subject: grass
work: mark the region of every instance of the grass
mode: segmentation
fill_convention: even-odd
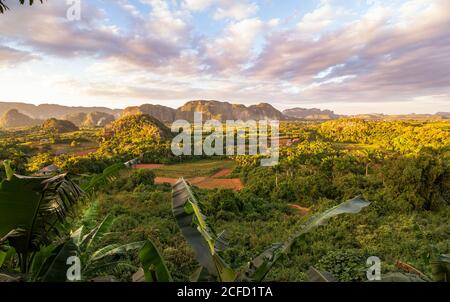
[[[234,169],[236,165],[235,161],[229,160],[203,160],[199,161],[185,163],[172,165],[168,165],[154,170],[155,174],[159,177],[176,178],[183,177],[187,178],[211,176],[223,169]]]

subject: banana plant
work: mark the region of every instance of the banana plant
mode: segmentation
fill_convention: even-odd
[[[9,7],[5,4],[4,0],[0,0],[0,13],[4,13],[7,10],[9,10]],[[19,3],[23,5],[25,4],[26,0],[19,0]],[[29,0],[30,7],[32,4],[33,6],[34,0]],[[43,3],[43,0],[37,0],[41,3]]]
[[[109,231],[114,221],[112,216],[108,215],[102,222],[93,229],[85,233],[83,226],[71,234],[70,238],[57,246],[42,264],[36,279],[45,282],[64,282],[66,279],[66,273],[68,268],[67,259],[72,256],[77,256],[80,260],[81,267],[80,272],[83,280],[89,280],[109,268],[120,266],[131,266],[123,261],[108,261],[112,256],[123,255],[132,250],[139,250],[144,246],[145,242],[135,242],[122,245],[118,244],[112,244],[98,248],[98,244],[110,233]],[[138,269],[133,266],[132,269]]]
[[[14,174],[9,161],[4,161],[6,177],[0,184],[0,245],[7,243],[17,251],[21,273],[25,274],[29,271],[32,260],[41,247],[50,244],[54,236],[58,236],[63,222],[75,203],[82,197],[83,192],[71,179],[67,173],[51,177],[31,177]]]
[[[139,282],[143,281],[148,282],[172,282],[173,280],[171,275],[158,249],[151,240],[147,240],[142,248],[139,253],[139,257],[142,264],[142,268],[138,269],[140,270],[134,274],[133,279],[134,282]]]
[[[173,187],[172,199],[173,213],[177,221],[179,227],[184,237],[193,248],[196,258],[200,265],[199,272],[205,269],[208,273],[219,281],[224,282],[231,282],[236,280],[238,274],[220,257],[219,252],[224,249],[226,245],[223,239],[223,233],[219,237],[208,224],[200,208],[197,200],[193,194],[189,186],[182,177]],[[198,273],[199,276],[203,274]]]
[[[434,281],[439,282],[450,282],[450,254],[445,254],[447,255],[441,255],[437,260],[432,262],[431,264],[434,280]]]
[[[356,197],[356,198],[349,200],[323,212],[313,216],[310,218],[295,231],[285,243],[274,244],[273,246],[266,250],[249,263],[247,268],[244,273],[243,279],[249,281],[262,282],[266,276],[274,265],[280,260],[282,256],[289,254],[292,247],[295,242],[304,238],[304,236],[312,230],[327,223],[327,221],[333,217],[343,214],[357,214],[364,208],[371,204],[360,197]]]
[[[173,186],[172,199],[172,203],[173,213],[175,217],[183,235],[193,249],[195,254],[196,259],[199,263],[200,267],[193,275],[191,279],[195,281],[205,281],[213,279],[220,281],[230,282],[239,280],[262,282],[272,268],[283,256],[288,254],[292,246],[296,241],[301,239],[309,232],[315,228],[324,224],[331,218],[343,214],[355,214],[360,212],[364,208],[371,204],[359,197],[345,202],[322,213],[313,216],[297,229],[286,243],[278,243],[274,244],[247,264],[249,265],[238,272],[234,270],[221,258],[219,253],[227,247],[223,233],[218,236],[208,224],[206,218],[201,211],[199,204],[186,181],[182,178]]]
[[[121,163],[117,163],[117,164],[112,165],[104,169],[102,173],[92,176],[86,184],[81,185],[82,189],[89,194],[93,194],[93,192],[101,186],[109,183],[114,181],[117,177],[118,173],[127,167],[126,164]]]

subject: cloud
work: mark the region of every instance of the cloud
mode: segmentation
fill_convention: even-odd
[[[194,11],[200,11],[204,10],[212,5],[215,1],[216,0],[184,0],[184,7],[189,10]]]
[[[0,67],[6,68],[7,67],[11,67],[11,68],[22,63],[35,59],[37,59],[37,57],[30,53],[30,52],[18,50],[16,49],[0,45]]]
[[[80,62],[80,70],[58,70],[55,78],[62,78],[67,92],[81,91],[86,100],[108,99],[171,100],[185,100],[193,98],[214,98],[246,103],[265,101],[290,104],[304,103],[339,104],[364,103],[368,104],[422,102],[428,104],[444,104],[450,94],[450,16],[447,0],[413,0],[388,3],[375,1],[365,13],[352,11],[349,7],[337,6],[334,1],[320,1],[316,8],[304,14],[295,22],[284,22],[284,17],[258,13],[265,9],[262,1],[200,0],[169,1],[157,0],[119,0],[107,8],[100,8],[91,2],[83,1],[82,21],[70,22],[64,18],[67,7],[63,1],[53,2],[28,8],[16,6],[7,14],[0,17],[0,65],[4,70],[0,74],[0,80],[8,85],[23,69],[11,68],[39,57],[41,69],[33,69],[34,64],[27,64],[31,73],[45,69],[45,64],[55,64],[55,60]],[[203,18],[223,28],[213,29],[214,34],[205,34],[195,21],[196,14],[204,14]],[[37,86],[34,94],[48,95]],[[114,21],[110,8],[121,16]],[[0,95],[19,96],[19,91]],[[65,96],[55,94],[56,101]]]
[[[264,23],[260,20],[256,18],[252,18],[233,23],[228,26],[220,37],[205,41],[203,45],[204,53],[205,53],[204,62],[208,67],[208,72],[216,73],[231,72],[232,74],[239,73],[246,63],[248,63],[253,54],[253,47],[255,39],[264,27]]]
[[[334,100],[338,98],[348,101],[364,100],[381,102],[396,99],[409,99],[420,91],[449,91],[450,87],[450,14],[446,8],[446,1],[437,0],[427,4],[424,10],[406,10],[404,6],[399,9],[405,13],[400,16],[393,14],[395,10],[374,6],[361,18],[344,27],[323,35],[318,39],[310,39],[298,34],[296,30],[290,30],[272,33],[267,39],[267,46],[248,75],[256,77],[262,80],[279,79],[295,83],[299,86],[310,90],[300,95],[315,100]],[[327,73],[319,83],[315,76]],[[338,82],[334,79],[346,77],[346,81]],[[408,22],[413,19],[413,24]]]
[[[259,8],[257,4],[253,2],[244,1],[222,0],[219,2],[219,6],[213,15],[214,19],[219,20],[228,18],[233,19],[240,20],[254,16],[257,12]]]

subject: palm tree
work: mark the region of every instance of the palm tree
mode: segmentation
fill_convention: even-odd
[[[4,13],[7,10],[9,10],[8,6],[3,2],[6,0],[0,0],[0,13]],[[24,5],[25,4],[25,0],[19,0],[20,4]],[[35,0],[29,0],[29,5],[33,5],[34,1]],[[43,0],[37,0],[41,3],[43,3]]]

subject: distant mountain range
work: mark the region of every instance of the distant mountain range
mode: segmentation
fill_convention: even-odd
[[[246,106],[241,104],[234,104],[211,100],[197,100],[189,102],[177,109],[159,105],[146,104],[139,106],[126,108],[122,110],[103,107],[73,107],[49,104],[36,105],[21,103],[0,102],[0,128],[12,128],[33,126],[42,124],[44,120],[55,118],[69,121],[78,127],[104,126],[123,115],[142,113],[147,114],[163,122],[168,123],[181,119],[192,121],[194,116],[194,112],[203,112],[203,120],[214,119],[223,121],[228,120],[292,120],[323,121],[336,119],[350,116],[339,115],[329,110],[297,108],[288,109],[281,112],[268,103],[261,103],[257,105]],[[356,117],[371,120],[435,120],[450,119],[450,112],[440,112],[433,115],[427,114],[394,115],[374,114],[357,115]]]
[[[262,120],[266,119],[275,120],[284,120],[287,118],[270,104],[264,103],[247,107],[245,105],[237,104],[233,104],[225,102],[200,100],[198,101],[191,101],[179,108],[175,109],[159,105],[148,105],[148,104],[137,107],[129,107],[124,110],[123,115],[141,113],[150,115],[164,122],[172,122],[179,119],[192,121],[194,117],[195,112],[203,112],[203,120],[208,120],[213,119],[222,121],[231,120]]]
[[[286,116],[297,119],[310,120],[331,120],[340,118],[341,116],[336,114],[332,111],[328,110],[322,110],[314,108],[312,109],[296,108],[292,108],[294,109],[288,109],[283,111],[283,114]]]

